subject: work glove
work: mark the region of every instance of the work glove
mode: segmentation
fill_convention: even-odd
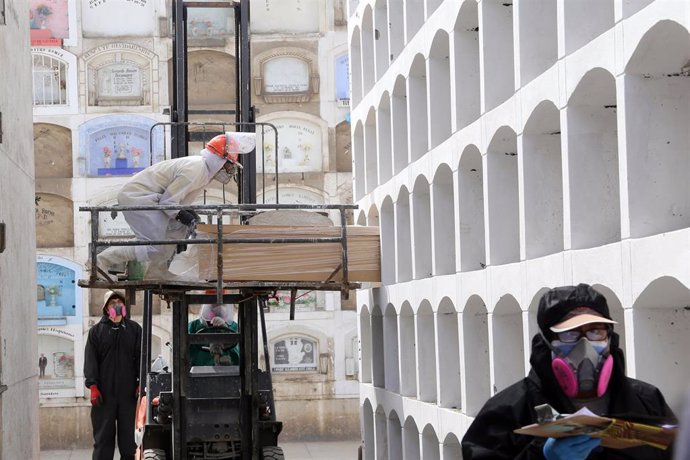
[[[200,221],[200,218],[198,214],[192,210],[180,210],[176,216],[175,219],[184,225],[188,226],[192,225],[192,223],[196,221]]]
[[[101,405],[103,401],[102,395],[101,394],[97,386],[95,385],[91,385],[90,388],[90,401],[92,405],[92,406],[97,407]]]
[[[226,323],[225,322],[223,319],[223,318],[217,316],[211,319],[211,326],[216,327],[224,327]]]
[[[576,436],[568,437],[557,439],[553,438],[549,438],[544,445],[543,450],[544,457],[548,460],[585,460],[593,450],[601,444],[601,439],[597,438],[593,438],[587,435],[580,435]]]

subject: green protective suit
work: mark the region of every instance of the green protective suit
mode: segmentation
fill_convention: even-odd
[[[215,365],[213,357],[208,350],[202,349],[203,345],[190,345],[190,362],[191,366],[211,366]],[[217,333],[228,332],[222,328],[208,328],[199,318],[189,323],[188,328],[189,334],[193,334],[198,332],[203,329],[207,329],[206,332],[211,333]],[[239,345],[237,345],[224,352],[224,356],[229,357],[232,365],[238,365],[240,360]],[[233,320],[225,324],[233,332],[238,332],[238,325]]]

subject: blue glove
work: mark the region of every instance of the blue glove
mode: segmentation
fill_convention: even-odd
[[[601,439],[597,438],[593,438],[587,435],[580,435],[576,436],[568,437],[557,439],[553,438],[549,438],[546,442],[543,448],[543,453],[546,460],[585,460],[593,450],[601,444]]]

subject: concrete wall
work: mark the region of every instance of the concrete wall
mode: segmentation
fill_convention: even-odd
[[[673,410],[680,409],[690,371],[689,347],[690,305],[690,233],[688,105],[690,46],[690,3],[664,0],[538,1],[458,0],[405,2],[407,20],[405,42],[367,49],[372,20],[396,1],[350,0],[349,44],[352,48],[354,182],[359,224],[379,225],[369,217],[381,213],[382,249],[391,259],[383,262],[383,287],[357,292],[361,353],[360,394],[365,458],[380,458],[404,450],[404,458],[458,458],[458,441],[487,399],[527,373],[531,339],[536,332],[536,306],[545,288],[583,282],[591,284],[606,297],[623,343],[628,374],[659,386]],[[443,98],[454,101],[448,133],[434,111],[448,112]],[[410,94],[400,105],[408,120],[389,108],[389,96],[403,95]],[[408,134],[393,152],[386,148],[391,131]],[[395,158],[392,178],[380,174],[381,165],[388,165]],[[386,66],[379,66],[380,52],[392,56]],[[368,142],[369,133],[385,138],[377,143]]]
[[[0,144],[0,221],[6,225],[6,249],[0,255],[0,384],[5,391],[0,395],[0,459],[37,459],[39,442],[37,427],[38,410],[37,385],[37,340],[35,332],[36,317],[35,256],[35,224],[32,210],[34,206],[34,174],[31,99],[31,65],[29,49],[28,12],[27,2],[4,2],[6,24],[0,26],[0,100],[3,138]]]

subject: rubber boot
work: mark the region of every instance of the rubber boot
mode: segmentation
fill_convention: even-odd
[[[97,255],[97,264],[100,269],[106,272],[109,272],[119,266],[123,267],[122,273],[126,264],[126,263],[132,260],[136,260],[135,250],[135,246],[121,246],[119,247],[109,247]]]

